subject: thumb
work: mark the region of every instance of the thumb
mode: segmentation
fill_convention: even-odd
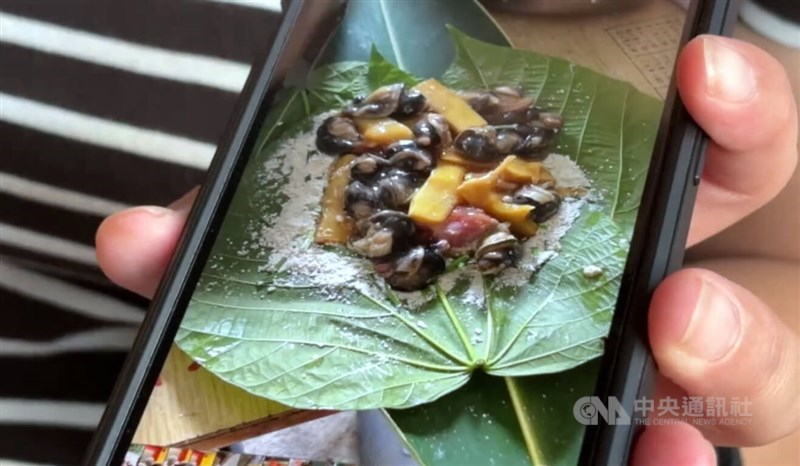
[[[115,283],[148,298],[152,297],[162,277],[177,244],[188,214],[197,194],[196,188],[168,207],[146,206],[130,208],[114,214],[104,220],[96,232],[96,252],[99,265],[105,274]]]
[[[733,425],[718,423],[701,429],[712,442],[719,444],[756,445],[770,442],[797,429],[800,404],[798,397],[798,338],[767,306],[747,290],[712,272],[699,269],[686,269],[672,275],[660,285],[653,297],[649,317],[649,332],[652,349],[661,373],[692,396],[721,398],[727,402],[728,418],[735,418]],[[741,410],[738,415],[731,412],[735,401]]]

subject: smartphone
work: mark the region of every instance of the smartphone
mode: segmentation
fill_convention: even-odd
[[[230,444],[248,445],[248,439],[290,424],[336,412],[377,410],[406,455],[390,459],[386,448],[362,449],[362,465],[624,464],[647,414],[638,402],[650,396],[656,368],[648,352],[645,314],[654,287],[681,264],[707,139],[679,103],[673,77],[675,55],[684,42],[701,33],[728,35],[737,14],[734,0],[600,2],[603,9],[571,13],[531,8],[541,2],[462,2],[433,0],[416,2],[284,1],[283,19],[274,43],[252,70],[231,125],[221,143],[174,256],[124,368],[90,449],[87,464],[268,464],[269,451],[223,452]]]

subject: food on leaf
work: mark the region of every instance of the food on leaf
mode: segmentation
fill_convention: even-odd
[[[380,145],[384,145],[403,140],[413,139],[414,135],[411,129],[396,120],[387,117],[374,119],[366,118],[356,118],[355,122],[359,131],[367,141]]]
[[[330,167],[328,180],[321,203],[322,208],[319,222],[315,235],[315,242],[319,244],[345,244],[351,235],[352,222],[345,212],[345,191],[350,180],[350,165],[356,156],[350,154],[338,158]]]
[[[548,112],[543,112],[535,106],[532,99],[524,96],[521,87],[503,86],[490,90],[459,92],[460,96],[491,125],[532,124],[538,124],[550,129],[559,130],[563,125],[563,121],[560,115]]]
[[[351,153],[361,153],[368,149],[370,145],[362,136],[359,132],[354,119],[339,115],[327,118],[317,130],[316,137],[316,144],[319,150],[325,153],[339,155]]]
[[[475,254],[477,261],[478,268],[484,273],[496,273],[505,268],[513,265],[517,259],[519,252],[519,242],[517,238],[508,232],[504,227],[494,233],[489,235],[482,241]]]
[[[487,213],[501,221],[511,223],[511,229],[514,233],[523,237],[529,237],[536,233],[538,228],[531,215],[536,206],[523,204],[516,204],[506,201],[498,185],[502,179],[501,174],[505,172],[507,166],[512,164],[517,158],[513,156],[509,156],[496,168],[490,172],[464,181],[457,189],[457,194],[470,205],[481,208]]]
[[[470,107],[471,106],[457,94],[434,79],[430,79],[418,84],[414,89],[418,91],[426,97],[429,107],[444,117],[456,134],[471,128],[483,126],[487,124],[486,120]]]
[[[519,124],[504,126],[490,126],[470,128],[460,132],[454,141],[454,148],[465,158],[472,161],[484,163],[497,162],[506,156],[513,154],[531,160],[543,160],[547,155],[546,149],[552,142],[556,134],[555,130],[543,127]]]
[[[541,162],[523,160],[518,158],[514,158],[509,163],[504,165],[499,176],[503,179],[513,183],[518,183],[522,184],[531,183],[537,184],[546,183],[555,183],[555,179],[544,167]]]
[[[557,214],[562,202],[555,179],[542,163],[562,124],[561,116],[542,111],[518,89],[510,86],[459,94],[431,78],[410,89],[401,83],[381,87],[365,97],[355,99],[338,113],[327,118],[317,130],[317,146],[324,152],[338,156],[322,200],[322,214],[316,235],[317,242],[346,244],[353,252],[372,261],[375,271],[390,287],[407,292],[424,288],[447,269],[446,259],[466,254],[483,274],[494,274],[517,263],[521,241],[537,234],[539,224]]]
[[[426,98],[419,91],[407,89],[404,84],[393,84],[380,87],[367,97],[355,99],[350,106],[344,109],[343,113],[352,117],[375,118],[381,118],[391,116],[399,118],[407,118],[416,115],[426,108]]]
[[[414,122],[412,127],[415,141],[419,146],[426,147],[448,147],[452,142],[452,137],[446,118],[440,114],[430,112],[424,114]]]
[[[434,237],[447,242],[450,255],[456,255],[475,250],[479,241],[485,237],[499,225],[499,221],[478,208],[465,206],[456,206],[445,220],[432,228],[432,233]]]
[[[433,225],[443,222],[455,206],[458,200],[456,190],[461,183],[466,172],[465,168],[458,165],[442,162],[433,171],[428,179],[412,200],[409,210],[409,214],[416,221],[428,225]]]

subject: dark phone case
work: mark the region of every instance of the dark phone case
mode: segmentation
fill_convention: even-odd
[[[657,138],[616,307],[595,393],[602,401],[615,396],[626,412],[634,414],[634,399],[651,396],[657,370],[650,353],[647,338],[647,312],[652,292],[665,277],[682,266],[694,202],[703,166],[708,139],[684,108],[677,95],[677,75],[673,73]],[[596,425],[588,426],[581,451],[580,465],[628,465],[632,443],[642,427],[610,425],[601,421]],[[681,48],[689,39],[702,34],[730,35],[737,18],[739,0],[697,0],[691,5],[681,42]]]
[[[260,127],[275,93],[284,80],[291,80],[297,71],[310,68],[344,14],[345,0],[296,0],[284,5],[282,21],[272,46],[252,68],[228,127],[221,141],[189,217],[176,250],[151,304],[109,400],[108,405],[92,441],[84,465],[106,465],[121,464],[172,343],[185,310],[224,217],[226,211],[259,133]]]
[[[228,130],[220,143],[206,182],[190,215],[181,240],[126,362],[89,451],[85,464],[95,465],[120,464],[134,433],[178,328],[179,324],[219,229],[276,88],[293,66],[312,63],[315,57],[304,56],[302,52],[318,52],[343,13],[344,1],[298,1],[284,2],[284,17],[272,48],[262,61],[254,65]],[[631,413],[635,398],[649,393],[649,383],[655,370],[647,349],[645,312],[650,294],[657,283],[681,264],[706,138],[676,100],[674,78],[662,120],[628,262],[596,392],[600,397],[617,396],[624,407]],[[580,464],[625,464],[635,431],[634,427],[597,425],[587,429]],[[726,34],[735,19],[734,0],[698,0],[689,14],[684,39],[703,33]]]

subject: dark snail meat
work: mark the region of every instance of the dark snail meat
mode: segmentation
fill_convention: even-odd
[[[544,150],[549,146],[555,135],[554,131],[540,126],[515,125],[507,126],[490,126],[471,128],[461,132],[455,139],[453,145],[463,156],[470,160],[481,163],[498,162],[507,155],[516,155],[531,160],[540,160],[545,158],[547,154]]]
[[[561,203],[561,198],[556,192],[537,185],[526,185],[517,190],[512,197],[512,201],[517,204],[523,204],[535,206],[531,214],[533,221],[537,223],[541,223],[547,220],[557,213]]]
[[[389,165],[389,161],[378,155],[371,153],[365,153],[354,159],[350,167],[350,176],[351,180],[356,180],[366,182],[379,176]]]
[[[386,86],[382,86],[365,98],[358,98],[342,112],[348,116],[367,118],[380,118],[392,116],[402,118],[413,116],[423,111],[426,106],[426,98],[418,92],[409,90],[402,84],[393,84]]]
[[[427,174],[431,169],[433,165],[433,159],[430,153],[426,150],[415,147],[401,150],[396,152],[389,158],[388,163],[391,167],[402,169],[419,174]]]
[[[544,111],[534,105],[534,101],[530,98],[524,96],[523,90],[518,87],[502,86],[489,91],[472,91],[459,93],[470,105],[476,111],[491,125],[529,124],[534,126],[539,125],[549,129],[557,130],[561,128],[563,123],[559,115]]]
[[[385,272],[381,275],[391,287],[403,291],[413,291],[423,288],[429,284],[438,276],[444,272],[446,266],[445,261],[441,254],[433,248],[428,248],[421,246],[416,246],[394,258],[383,268]]]
[[[517,260],[519,253],[519,241],[515,236],[508,232],[501,229],[496,232],[489,235],[483,240],[475,253],[479,270],[484,274],[495,274],[505,268],[513,265]]]
[[[366,233],[359,239],[351,243],[351,248],[363,256],[370,258],[377,258],[384,257],[402,250],[411,242],[416,232],[416,225],[407,215],[401,212],[387,210],[379,212],[371,216],[367,221]]]
[[[351,217],[357,221],[370,217],[378,210],[380,203],[376,189],[360,181],[353,181],[347,187],[345,193],[345,210]]]
[[[412,129],[414,134],[416,143],[420,146],[427,147],[449,146],[452,142],[452,138],[449,127],[445,119],[442,115],[434,113],[426,113],[415,123]]]
[[[376,182],[375,186],[381,206],[388,209],[398,210],[408,205],[415,191],[419,184],[419,178],[415,174],[405,171],[397,169],[392,169],[382,175]]]
[[[340,155],[350,153],[360,153],[365,151],[369,146],[363,139],[356,126],[355,122],[349,118],[341,116],[333,116],[326,119],[318,129],[316,135],[316,146],[321,152],[334,155]]]

